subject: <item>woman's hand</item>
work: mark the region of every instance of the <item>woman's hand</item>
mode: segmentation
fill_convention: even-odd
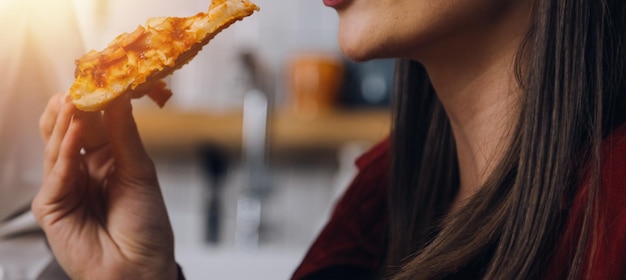
[[[102,113],[87,113],[78,111],[63,95],[57,95],[51,99],[40,120],[40,128],[46,144],[44,164],[44,182],[32,205],[33,212],[45,232],[53,252],[68,275],[75,279],[176,279],[177,271],[174,256],[173,234],[157,179],[154,165],[145,151],[136,127],[129,98],[120,97]]]

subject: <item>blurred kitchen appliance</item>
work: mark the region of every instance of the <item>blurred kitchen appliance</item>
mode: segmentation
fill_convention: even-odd
[[[269,138],[268,134],[271,109],[271,98],[272,87],[267,82],[267,73],[260,64],[254,53],[248,52],[242,52],[240,56],[247,78],[248,88],[244,96],[243,113],[243,162],[246,174],[246,183],[238,197],[237,208],[235,239],[236,246],[249,249],[257,248],[260,240],[260,230],[262,222],[263,201],[272,189],[272,185],[267,166],[267,154]]]
[[[341,57],[335,54],[310,52],[306,53],[294,54],[288,62],[286,77],[287,75],[287,89],[289,97],[289,103],[291,108],[296,115],[304,117],[312,117],[321,112],[327,111],[335,107],[342,85],[344,78],[344,65]]]
[[[224,181],[228,171],[228,163],[227,156],[221,148],[211,145],[200,147],[199,153],[203,169],[207,176],[208,184],[207,189],[204,193],[205,220],[204,237],[205,241],[211,244],[218,244],[221,240],[220,231],[221,233],[223,222],[223,189]]]
[[[357,107],[364,107],[368,108],[385,107],[389,106],[393,89],[393,78],[395,63],[395,59],[379,59],[363,62],[345,61],[345,79],[344,86],[339,98],[339,102],[341,106],[350,108]]]

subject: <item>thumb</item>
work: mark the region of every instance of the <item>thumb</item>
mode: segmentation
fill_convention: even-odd
[[[132,168],[140,166],[150,161],[142,142],[132,112],[132,106],[130,100],[130,95],[124,94],[112,102],[105,110],[103,116],[104,123],[106,127],[106,131],[111,145],[111,151],[115,159],[117,168]]]

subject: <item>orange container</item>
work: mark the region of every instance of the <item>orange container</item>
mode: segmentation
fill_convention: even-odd
[[[302,53],[293,56],[289,62],[287,69],[287,74],[288,92],[290,99],[290,106],[294,113],[303,117],[313,117],[320,113],[333,109],[337,103],[337,99],[342,88],[344,79],[344,66],[341,57],[336,55],[320,53]]]

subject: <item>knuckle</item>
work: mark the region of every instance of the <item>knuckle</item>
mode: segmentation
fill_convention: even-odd
[[[41,203],[41,199],[40,195],[37,195],[33,200],[31,203],[31,211],[33,214],[37,222],[41,225],[41,224],[43,217],[43,208]]]

